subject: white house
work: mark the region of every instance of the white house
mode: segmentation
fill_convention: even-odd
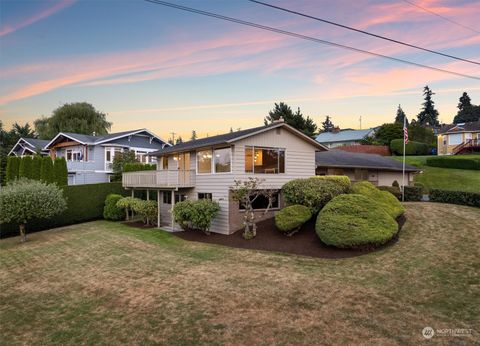
[[[128,172],[123,174],[123,186],[128,189],[156,190],[159,203],[158,214],[158,226],[166,229],[175,230],[179,228],[172,220],[171,210],[176,202],[186,199],[209,198],[218,202],[221,208],[219,214],[213,222],[211,232],[230,234],[242,228],[242,212],[238,202],[234,202],[231,196],[231,188],[234,184],[234,180],[243,180],[253,177],[264,179],[262,187],[270,189],[280,189],[287,182],[293,179],[315,176],[315,152],[327,150],[324,146],[283,122],[283,120],[269,125],[186,142],[151,153],[158,158],[157,171]],[[254,208],[260,211],[266,207],[266,201],[258,199]],[[283,204],[280,193],[272,210],[279,209]]]

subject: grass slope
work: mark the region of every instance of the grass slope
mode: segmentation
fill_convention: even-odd
[[[415,181],[420,182],[429,188],[436,188],[450,190],[455,190],[473,192],[480,192],[480,171],[470,170],[456,169],[432,167],[426,166],[426,159],[433,156],[406,156],[406,163],[412,165],[422,168],[423,173],[415,175]],[[463,155],[457,157],[479,157],[479,155]],[[391,157],[402,162],[402,156]],[[448,158],[454,160],[457,156],[452,156]]]
[[[420,331],[427,325],[436,328],[475,328],[480,324],[478,287],[480,267],[479,261],[480,233],[471,231],[480,228],[480,209],[459,206],[428,203],[407,203],[407,220],[398,242],[391,247],[364,256],[337,260],[317,259],[187,242],[160,230],[142,230],[107,221],[97,221],[31,234],[29,243],[19,244],[17,238],[0,240],[0,306],[1,344],[49,344],[66,345],[89,344],[173,344],[178,345],[261,344],[419,344],[424,341]],[[434,337],[434,344],[449,344],[455,341],[474,344],[474,338]]]

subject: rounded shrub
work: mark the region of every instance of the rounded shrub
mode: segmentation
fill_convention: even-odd
[[[135,213],[142,217],[144,223],[148,225],[152,225],[156,223],[157,219],[158,211],[158,206],[157,201],[151,200],[145,200],[137,199],[133,204],[132,208]]]
[[[285,201],[289,205],[302,205],[308,207],[313,214],[316,214],[334,197],[347,192],[345,185],[337,181],[322,179],[317,178],[319,177],[310,177],[312,178],[290,180],[291,181],[283,185],[282,190]]]
[[[207,199],[202,199],[200,200],[186,200],[175,204],[173,210],[173,216],[175,221],[185,230],[190,228],[200,230],[209,235],[209,231],[213,219],[217,216],[220,209],[218,202]]]
[[[122,219],[124,215],[124,213],[123,208],[121,208],[117,206],[117,202],[123,198],[124,197],[118,194],[108,194],[105,200],[105,204],[103,212],[103,215],[104,219],[109,220],[118,221]]]
[[[327,175],[323,176],[316,176],[311,178],[313,178],[323,180],[332,181],[337,183],[343,187],[345,191],[343,192],[347,193],[349,191],[351,184],[350,178],[348,176],[340,175]]]
[[[140,199],[132,197],[124,197],[117,201],[116,206],[121,209],[124,209],[125,211],[126,220],[128,221],[131,217],[133,217],[134,206],[140,201]]]
[[[275,224],[278,229],[283,232],[290,236],[299,230],[303,224],[305,224],[312,217],[312,213],[308,207],[301,205],[293,205],[285,208],[279,211],[275,216]]]
[[[370,199],[370,204],[377,204],[388,213],[391,217],[396,218],[400,216],[405,212],[404,208],[397,198],[391,193],[386,191],[382,191],[378,189],[372,184],[366,181],[362,181],[352,185],[352,193],[364,195]]]
[[[393,238],[398,231],[398,226],[395,220],[376,203],[372,203],[371,199],[363,195],[355,194],[344,194],[336,197],[329,202],[322,210],[319,214],[316,221],[315,230],[321,241],[328,245],[334,246],[340,248],[356,248],[368,246],[378,246],[387,242]]]

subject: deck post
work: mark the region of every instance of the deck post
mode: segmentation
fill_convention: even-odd
[[[148,188],[147,190],[147,201],[151,200],[150,199],[150,192]]]
[[[131,194],[132,199],[134,196],[134,190],[132,187]]]
[[[157,190],[157,228],[160,228],[160,190]]]
[[[173,190],[172,189],[171,194],[172,207],[171,214],[171,223],[172,231],[174,231],[174,222],[173,209],[175,205],[175,191]]]

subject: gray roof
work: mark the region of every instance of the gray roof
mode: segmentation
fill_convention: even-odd
[[[276,122],[271,124],[253,128],[231,132],[219,135],[193,140],[162,149],[148,154],[157,157],[158,156],[170,153],[177,152],[187,151],[203,147],[208,147],[225,144],[226,145],[233,141],[258,132],[262,132],[268,129],[283,126],[287,127],[290,129],[307,138],[314,144],[316,144],[314,140],[301,133],[285,123]],[[323,151],[327,148],[322,147]]]
[[[387,157],[374,154],[357,153],[353,153],[335,149],[328,151],[316,153],[316,165],[320,167],[358,168],[368,168],[392,171],[402,171],[402,162]],[[405,171],[410,172],[417,172],[421,170],[418,168],[410,165],[405,165]]]
[[[320,133],[316,138],[317,141],[321,143],[339,142],[344,141],[351,141],[360,140],[367,136],[371,134],[374,129],[370,129],[360,130],[353,130],[349,129],[347,130],[342,130],[336,133],[332,132],[328,132]]]
[[[446,133],[467,132],[479,132],[480,130],[480,119],[479,121],[454,124],[444,125],[440,128],[439,133],[443,134]]]
[[[26,138],[22,137],[23,141],[24,141],[29,144],[37,150],[40,151],[44,148],[43,147],[49,143],[49,140],[45,140],[30,138]]]

